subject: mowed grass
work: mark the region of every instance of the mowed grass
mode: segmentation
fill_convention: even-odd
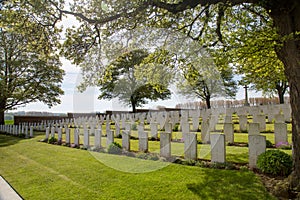
[[[157,161],[147,161],[134,158],[98,153],[97,154],[82,150],[36,142],[44,136],[38,136],[31,139],[21,139],[4,135],[0,135],[0,174],[20,193],[23,198],[32,200],[39,199],[155,199],[275,199],[268,194],[257,176],[251,172],[231,170],[219,170],[173,164],[162,166],[164,163]],[[132,168],[131,172],[135,172],[133,169],[152,166],[158,167],[158,169],[147,173],[130,173],[130,170],[117,170],[102,163],[104,158],[113,162],[117,165],[122,165],[126,168]]]

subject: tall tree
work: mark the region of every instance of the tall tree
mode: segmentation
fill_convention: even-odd
[[[133,50],[129,52],[126,52],[115,60],[109,65],[107,67],[101,77],[99,77],[97,86],[99,86],[101,93],[98,99],[108,99],[117,98],[123,103],[132,107],[132,112],[135,113],[136,111],[136,107],[147,103],[147,100],[154,100],[165,99],[170,98],[171,93],[164,84],[151,83],[141,76],[137,77],[137,72],[143,63],[144,59],[146,59],[148,55],[147,51],[141,50]]]
[[[243,81],[246,83],[251,84],[251,89],[262,91],[264,95],[273,96],[277,94],[280,103],[284,103],[284,95],[286,94],[288,87],[287,79],[284,73],[284,65],[278,58],[276,52],[276,48],[278,48],[278,35],[272,25],[272,21],[268,21],[267,12],[261,8],[253,7],[250,12],[246,9],[237,11],[236,8],[229,8],[224,12],[228,13],[227,18],[224,19],[229,26],[222,26],[222,32],[224,44],[224,47],[220,49],[217,59],[221,62],[229,63],[234,66],[236,73],[243,75]],[[257,19],[257,23],[249,23],[255,14],[259,13],[261,17]],[[239,14],[232,15],[229,13],[237,13]],[[240,26],[236,26],[237,22]],[[260,27],[256,25],[260,23]],[[239,20],[244,18],[244,20]]]
[[[205,101],[208,109],[212,108],[211,107],[211,99],[217,97],[229,97],[234,98],[236,94],[237,90],[237,86],[235,81],[233,80],[233,76],[232,72],[229,67],[228,69],[222,68],[218,69],[215,65],[212,58],[202,58],[204,57],[196,59],[200,62],[196,63],[192,63],[184,64],[181,68],[181,74],[183,77],[179,79],[177,86],[180,93],[186,96],[191,97],[195,97],[199,98],[203,101]]]
[[[33,102],[40,101],[46,104],[50,107],[60,102],[59,96],[63,94],[60,85],[63,79],[64,71],[60,69],[61,65],[59,58],[56,52],[58,43],[58,29],[54,27],[52,28],[43,25],[29,14],[26,8],[22,8],[14,2],[8,1],[2,3],[0,14],[1,18],[0,27],[0,78],[0,124],[4,124],[4,111]]]
[[[77,33],[80,32],[85,36],[90,34],[92,39],[102,25],[106,30],[106,34],[111,34],[115,31],[126,29],[130,29],[145,25],[160,27],[164,27],[183,31],[188,35],[199,41],[201,45],[208,46],[217,45],[224,42],[221,27],[227,25],[224,19],[226,9],[233,7],[239,8],[236,13],[240,10],[246,9],[252,16],[248,24],[255,23],[260,26],[259,21],[255,20],[260,18],[260,13],[252,12],[254,7],[258,7],[264,10],[268,16],[267,20],[272,21],[273,25],[278,35],[276,53],[279,59],[283,62],[290,89],[290,97],[292,112],[292,127],[293,155],[293,171],[291,181],[291,186],[300,188],[300,126],[300,113],[299,109],[300,105],[300,39],[300,2],[297,0],[230,0],[201,0],[197,1],[193,0],[175,1],[150,0],[138,1],[112,1],[104,0],[100,2],[93,0],[80,1],[75,3],[71,11],[66,11],[61,9],[57,6],[61,13],[72,14],[84,22],[81,28]],[[88,40],[82,40],[81,44],[85,47],[93,43]],[[236,22],[236,27],[240,24]]]

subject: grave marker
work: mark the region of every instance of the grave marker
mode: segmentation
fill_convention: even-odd
[[[95,132],[94,144],[96,149],[102,148],[101,147],[101,136],[102,130],[100,129],[96,129]]]
[[[171,156],[171,133],[169,133],[161,132],[160,135],[160,156],[166,158],[170,158]]]
[[[234,143],[234,127],[232,123],[224,123],[224,133],[226,142],[233,143]]]
[[[185,133],[184,146],[184,156],[185,154],[184,158],[186,159],[190,159],[195,160],[197,159],[197,135],[194,133],[187,133],[186,135]]]
[[[288,142],[287,128],[287,124],[283,123],[275,123],[274,126],[275,142],[275,144],[278,144],[280,142]]]
[[[261,135],[250,135],[248,136],[249,148],[248,146],[249,154],[249,166],[251,169],[256,168],[257,159],[260,154],[265,152],[266,150],[266,137]]]
[[[225,163],[226,161],[226,152],[225,139],[225,135],[221,134],[211,134],[211,161],[215,163]]]

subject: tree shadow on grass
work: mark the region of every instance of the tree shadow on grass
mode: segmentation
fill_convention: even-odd
[[[3,147],[4,147],[16,144],[17,143],[22,140],[24,139],[22,138],[16,137],[3,134],[0,134],[0,148]]]
[[[239,153],[226,153],[226,161],[228,162],[232,162],[237,163],[246,164],[248,163],[248,159],[249,155],[248,150],[247,152]],[[243,148],[245,147],[241,147],[239,148]]]
[[[247,199],[247,200],[252,199],[275,199],[269,194],[261,183],[258,177],[257,177],[251,172],[247,172],[231,170],[216,170],[210,169],[203,175],[204,177],[196,183],[191,184],[187,184],[187,188],[201,199]]]

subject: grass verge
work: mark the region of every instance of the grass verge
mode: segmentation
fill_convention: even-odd
[[[0,174],[21,194],[24,199],[138,199],[274,199],[265,189],[256,175],[251,172],[210,169],[172,164],[166,166],[157,170],[146,173],[140,173],[119,171],[105,165],[90,152],[77,149],[68,148],[60,146],[37,142],[38,138],[26,139],[22,139],[4,135],[0,135]],[[125,163],[129,168],[129,163],[133,163],[131,167],[135,166],[135,159],[126,157],[119,158],[114,155],[105,155],[106,159],[111,161],[115,161],[120,164]],[[147,165],[151,162],[160,162],[158,161],[147,161]]]

